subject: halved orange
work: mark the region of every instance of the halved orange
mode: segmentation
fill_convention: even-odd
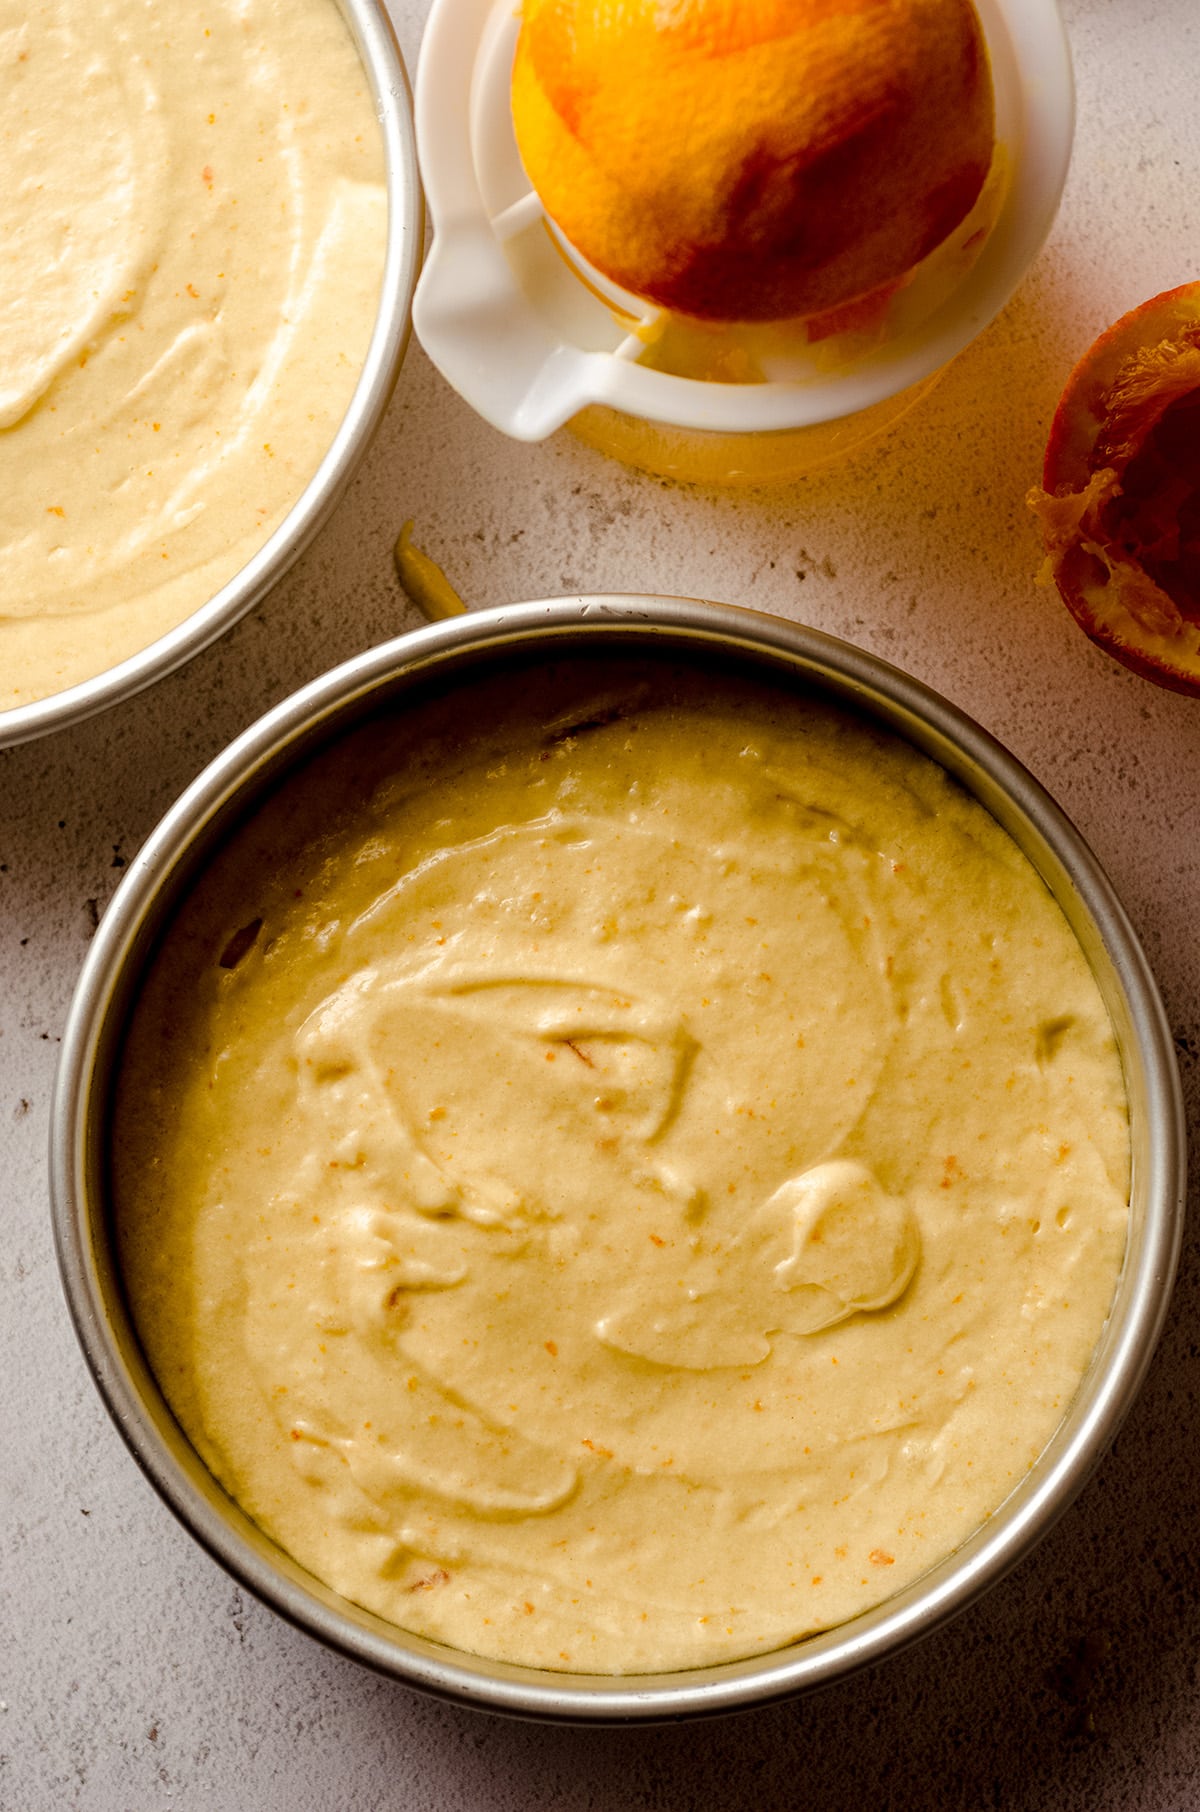
[[[713,321],[777,319],[837,308],[901,278],[965,219],[983,186],[994,151],[993,97],[986,47],[972,0],[525,0],[512,85],[513,125],[526,172],[550,215],[573,246],[609,279],[667,309]]]
[[[1055,582],[1068,608],[1092,640],[1131,669],[1169,689],[1200,696],[1200,282],[1191,282],[1156,296],[1125,315],[1096,340],[1071,373],[1053,419],[1045,457],[1042,488],[1030,491],[1028,500],[1041,524],[1048,556],[1042,576]]]

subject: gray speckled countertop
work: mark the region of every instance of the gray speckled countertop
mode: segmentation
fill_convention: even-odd
[[[910,670],[982,720],[1045,782],[1097,849],[1145,942],[1175,1028],[1193,1123],[1200,1034],[1200,704],[1158,691],[1097,654],[1033,576],[1039,553],[1022,497],[1036,476],[1053,403],[1070,364],[1102,326],[1147,295],[1200,274],[1196,198],[1200,190],[1200,9],[1194,0],[1068,0],[1081,108],[1075,161],[1055,233],[1015,301],[881,448],[784,490],[728,495],[674,488],[620,469],[562,435],[546,446],[514,446],[478,422],[412,348],[382,432],[330,527],[270,599],[213,649],[132,703],[67,733],[0,754],[0,1799],[4,1812],[143,1812],[169,1804],[210,1812],[554,1807],[554,1812],[882,1807],[1154,1812],[1200,1805],[1200,1524],[1196,1487],[1198,1263],[1189,1235],[1167,1334],[1144,1391],[1096,1477],[1039,1550],[970,1614],[900,1658],[817,1697],[703,1726],[606,1732],[518,1725],[432,1703],[326,1653],[237,1590],[162,1508],[114,1433],[85,1372],[61,1299],[51,1244],[44,1153],[57,1042],[83,950],[129,856],[185,782],[264,707],[341,658],[414,622],[391,577],[389,545],[405,516],[473,604],[584,590],[656,589],[744,602],[850,637]],[[409,68],[415,68],[423,0],[400,0],[395,9]]]

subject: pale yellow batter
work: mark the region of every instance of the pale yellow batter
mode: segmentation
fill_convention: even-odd
[[[181,622],[245,565],[300,494],[334,435],[358,379],[377,309],[387,230],[382,142],[363,68],[333,0],[208,0],[200,7],[128,0],[0,0],[0,640],[0,712],[48,695],[109,668]]]
[[[1088,966],[1047,890],[991,818],[922,756],[824,705],[692,678],[648,663],[517,679],[360,732],[270,803],[208,870],[165,944],[137,1012],[117,1107],[115,1181],[123,1264],[151,1364],[198,1451],[255,1519],[332,1587],[400,1624],[469,1650],[562,1670],[640,1671],[749,1655],[850,1617],[910,1581],[974,1530],[1021,1479],[1064,1414],[1104,1323],[1123,1249],[1128,1175],[1127,1113],[1112,1032]]]

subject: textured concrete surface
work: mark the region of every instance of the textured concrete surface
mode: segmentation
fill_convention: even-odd
[[[0,1806],[7,1812],[144,1812],[170,1804],[209,1812],[409,1809],[597,1812],[882,1807],[1158,1812],[1200,1804],[1200,1530],[1195,1479],[1200,1271],[1189,1234],[1169,1327],[1145,1389],[1097,1476],[1039,1550],[973,1612],[905,1656],[818,1697],[699,1728],[582,1733],[508,1723],[429,1702],[329,1655],[242,1595],[175,1524],[126,1455],[91,1386],[65,1316],[52,1255],[43,1152],[57,1043],[80,958],[127,858],[186,781],[263,708],[335,661],[412,624],[390,575],[389,543],[406,515],[473,604],[587,589],[661,589],[742,601],[845,635],[913,671],[981,719],[1047,784],[1098,850],[1145,941],[1175,1028],[1193,1122],[1200,1050],[1200,704],[1160,692],[1105,660],[1031,578],[1039,557],[1022,496],[1036,474],[1052,406],[1068,367],[1101,326],[1147,295],[1198,274],[1200,9],[1194,0],[1069,0],[1081,109],[1076,159],[1056,232],[1016,300],[882,449],[784,491],[730,496],[672,488],[621,470],[562,436],[544,447],[515,447],[481,426],[412,350],[383,430],[335,521],[287,582],[224,642],[140,699],[73,732],[0,754]],[[412,0],[396,10],[411,68],[424,6]]]

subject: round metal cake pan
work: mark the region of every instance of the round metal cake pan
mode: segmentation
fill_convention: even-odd
[[[390,17],[382,0],[336,0],[364,66],[379,124],[384,151],[388,205],[388,232],[378,311],[360,376],[341,423],[313,476],[274,533],[232,579],[178,625],[130,657],[88,679],[46,697],[0,713],[0,748],[65,728],[139,692],[205,649],[264,597],[305,550],[332,513],[380,423],[403,360],[411,329],[411,305],[423,252],[424,206],[418,171],[410,87]]]
[[[900,1650],[963,1610],[1026,1554],[1069,1504],[1110,1442],[1142,1379],[1166,1315],[1181,1233],[1185,1176],[1185,1126],[1173,1043],[1146,959],[1114,891],[1082,838],[1037,782],[987,732],[929,689],[871,655],[818,632],[737,608],[666,597],[597,596],[512,605],[439,623],[364,654],[314,682],[266,715],[215,760],[168,812],[131,865],[93,941],[67,1021],[52,1117],[51,1172],[56,1239],[68,1303],[93,1377],[120,1430],[149,1479],[196,1538],[246,1588],[329,1647],[415,1686],[470,1705],[528,1717],[582,1721],[652,1720],[731,1712],[834,1681]],[[143,1357],[124,1297],[112,1239],[106,1139],[124,1025],[157,937],[199,866],[285,773],[366,716],[519,661],[638,650],[712,662],[813,689],[909,739],[971,791],[1013,837],[1058,900],[1093,969],[1119,1041],[1129,1105],[1132,1153],[1131,1211],[1125,1256],[1110,1312],[1089,1368],[1055,1435],[1018,1487],[970,1539],[908,1588],[855,1619],[767,1655],[688,1672],[623,1676],[569,1675],[489,1662],[410,1635],[334,1594],[276,1547],[219,1487],[175,1422]]]

